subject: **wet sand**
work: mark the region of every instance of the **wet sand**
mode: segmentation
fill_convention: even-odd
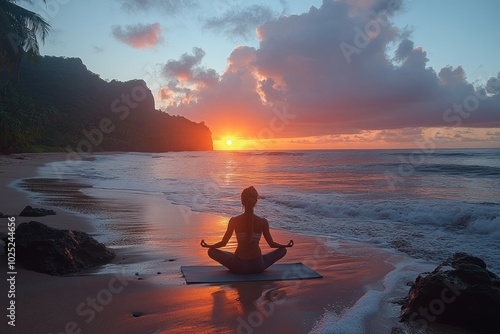
[[[186,285],[180,271],[182,265],[215,265],[198,244],[203,237],[207,242],[218,241],[225,230],[228,217],[192,212],[187,208],[171,204],[162,195],[105,191],[97,191],[80,182],[47,178],[18,184],[39,194],[28,198],[27,194],[8,186],[14,180],[37,176],[37,167],[49,162],[64,159],[64,154],[44,154],[40,155],[22,155],[23,159],[7,156],[0,157],[0,192],[2,196],[0,211],[16,217],[17,224],[34,219],[53,227],[86,231],[115,251],[118,257],[110,264],[78,275],[54,277],[25,270],[18,265],[16,283],[16,328],[8,326],[5,319],[0,326],[2,333],[193,333],[308,333],[320,322],[326,311],[343,314],[370,290],[383,290],[382,279],[395,268],[391,263],[395,256],[371,246],[327,238],[298,235],[279,230],[272,231],[275,240],[280,242],[295,241],[282,263],[302,262],[323,275],[322,279],[292,281]],[[37,218],[18,217],[19,212],[27,205],[57,210],[57,215]],[[7,310],[7,281],[0,282],[1,310]],[[388,333],[397,319],[375,320],[371,323],[386,328]],[[7,273],[5,253],[1,252],[0,271]],[[7,219],[1,219],[0,232],[6,232]],[[232,239],[225,250],[234,250],[236,240]],[[87,215],[78,214],[65,209],[77,210]],[[264,253],[270,249],[263,246]]]

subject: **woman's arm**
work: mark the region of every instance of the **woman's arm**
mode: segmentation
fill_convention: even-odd
[[[226,246],[226,245],[231,237],[234,229],[234,222],[232,217],[229,221],[227,229],[221,241],[214,244],[207,244],[203,239],[200,244],[202,247],[209,248],[220,248]]]
[[[274,241],[271,235],[268,221],[265,219],[263,219],[262,224],[262,228],[264,237],[268,244],[271,248],[275,248],[292,247],[294,244],[293,240],[290,240],[288,244],[281,244]]]

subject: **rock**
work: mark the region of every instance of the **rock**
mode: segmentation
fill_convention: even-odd
[[[50,210],[39,208],[33,208],[30,206],[26,206],[22,211],[19,216],[30,217],[39,217],[49,215],[56,215],[56,213],[54,210]]]
[[[394,327],[393,329],[392,327],[390,334],[406,334],[404,330],[403,329],[398,327]]]
[[[35,221],[27,223],[23,223],[18,226],[16,230],[16,259],[18,263],[22,264],[28,269],[52,275],[61,275],[78,272],[82,270],[107,263],[116,255],[104,245],[98,242],[85,232],[68,230],[61,230],[50,227]]]
[[[132,313],[133,317],[141,317],[143,314],[144,313],[138,312],[134,312]]]
[[[0,214],[0,218],[9,218],[9,216],[8,215],[4,215],[1,211]]]
[[[465,253],[456,253],[438,266],[433,272],[423,276],[419,275],[411,287],[408,296],[405,300],[402,307],[401,321],[408,323],[411,327],[424,330],[433,324],[444,324],[461,328],[480,333],[497,333],[500,326],[500,277],[486,269],[487,265],[483,260]]]

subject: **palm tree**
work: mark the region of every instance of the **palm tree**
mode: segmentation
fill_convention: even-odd
[[[19,76],[19,69],[21,61],[24,55],[28,56],[30,59],[35,60],[40,56],[39,49],[38,39],[44,42],[50,28],[50,24],[41,16],[18,5],[19,0],[0,0],[0,71],[7,70],[16,81]],[[33,5],[33,0],[23,0],[29,3]],[[45,3],[47,0],[40,0]]]

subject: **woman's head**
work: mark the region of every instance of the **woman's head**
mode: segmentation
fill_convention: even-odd
[[[245,208],[245,210],[252,209],[256,205],[258,198],[258,193],[256,189],[252,186],[249,187],[244,189],[241,194],[241,200],[242,204]]]
[[[258,194],[256,189],[252,186],[244,189],[241,194],[241,202],[245,209],[246,222],[247,222],[246,242],[249,243],[251,242],[251,237],[253,232],[254,218],[254,208],[257,202],[258,198]]]

